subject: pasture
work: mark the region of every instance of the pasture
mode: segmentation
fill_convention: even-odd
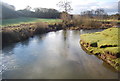
[[[10,26],[22,24],[32,23],[41,22],[54,23],[58,22],[62,22],[62,20],[58,19],[49,19],[35,18],[31,18],[27,17],[29,18],[25,17],[21,17],[21,18],[10,19],[6,19],[0,20],[2,23],[0,23],[0,24],[2,27],[6,26]]]

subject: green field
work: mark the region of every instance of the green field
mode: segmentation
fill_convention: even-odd
[[[50,23],[61,22],[63,20],[57,19],[49,19],[35,18],[30,18],[22,17],[20,18],[10,19],[6,19],[0,20],[1,22],[2,20],[2,24],[0,24],[0,25],[4,27],[5,26],[17,25],[22,24],[29,23],[42,22],[46,22]]]

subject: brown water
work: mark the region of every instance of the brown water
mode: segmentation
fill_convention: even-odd
[[[114,71],[114,69],[104,62],[96,57],[97,56],[87,54],[82,50],[80,45],[79,42],[80,38],[80,34],[91,32],[100,31],[102,30],[83,30],[79,31],[67,30],[59,30],[61,31],[54,32],[50,32],[46,34],[34,36],[35,37],[31,38],[28,40],[14,44],[9,45],[4,48],[3,47],[2,56],[2,78],[5,79],[113,79],[118,78],[118,73]]]

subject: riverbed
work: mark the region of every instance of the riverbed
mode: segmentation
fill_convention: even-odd
[[[1,62],[2,68],[2,78],[5,79],[117,79],[118,77],[118,73],[108,64],[104,62],[98,58],[96,56],[87,54],[81,47],[79,42],[80,40],[80,34],[89,33],[100,31],[102,31],[102,29],[98,30],[96,29],[92,29],[94,30],[82,30],[78,31],[74,30],[61,30],[54,32],[50,32],[45,34],[39,35],[37,35],[24,41],[12,44],[5,46],[2,50],[2,64]]]

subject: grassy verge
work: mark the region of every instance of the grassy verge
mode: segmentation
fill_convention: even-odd
[[[81,38],[81,42],[80,40],[81,45],[85,48],[86,51],[92,54],[96,55],[108,63],[112,66],[117,70],[120,71],[120,44],[119,46],[120,42],[119,44],[120,39],[120,35],[119,35],[118,31],[120,31],[120,28],[114,27],[107,29],[101,32],[90,33],[88,34],[84,34],[80,36]]]

